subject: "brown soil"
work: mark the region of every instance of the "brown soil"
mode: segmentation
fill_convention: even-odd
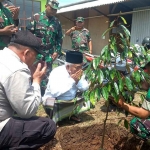
[[[83,122],[78,124],[73,124],[73,122],[63,121],[60,124],[60,126],[57,131],[55,138],[47,144],[38,150],[100,150],[103,132],[103,122],[105,118],[106,114],[104,111],[104,101],[100,101],[95,108],[90,111],[86,113],[81,114],[80,116],[83,120]],[[124,119],[124,113],[120,113],[119,115],[115,112],[110,112],[109,115],[107,122],[106,128],[106,132],[104,142],[104,149],[102,150],[150,150],[150,146],[145,143],[141,140],[129,133],[129,131],[124,128],[123,123],[119,126],[117,124],[120,119],[120,118]],[[132,116],[128,116],[127,120],[130,120]]]

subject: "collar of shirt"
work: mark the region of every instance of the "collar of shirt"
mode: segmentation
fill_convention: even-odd
[[[6,47],[2,50],[4,51],[9,55],[11,55],[17,59],[19,60],[17,61],[19,61],[28,68],[28,66],[22,61],[21,60],[17,54],[10,49]]]

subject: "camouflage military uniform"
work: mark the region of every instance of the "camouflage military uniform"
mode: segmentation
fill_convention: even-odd
[[[0,3],[0,29],[2,29],[7,26],[10,25],[14,24],[14,23],[11,12],[6,8],[3,6],[1,2]],[[1,50],[5,47],[7,46],[10,41],[11,36],[5,35],[0,35],[0,50]]]
[[[134,134],[135,134],[141,138],[145,140],[150,139],[150,116],[146,119],[142,119],[135,117],[130,121],[130,131]],[[150,111],[150,89],[149,89],[145,100],[143,101],[142,106],[143,109]]]
[[[142,119],[135,117],[130,121],[130,129],[131,133],[135,134],[136,135],[145,140],[150,139],[150,117],[149,117],[146,119]]]
[[[52,58],[51,56],[54,52],[61,53],[62,39],[62,30],[61,25],[59,21],[56,17],[52,16],[54,17],[49,18],[46,16],[46,12],[45,11],[34,15],[33,18],[30,23],[27,27],[28,31],[29,30],[42,40],[42,47],[41,47],[46,54],[45,61],[47,62],[47,66],[48,66],[46,74],[44,79],[42,80],[41,85],[41,89],[45,91],[46,87],[46,86],[48,82],[49,73],[51,72],[52,68]],[[42,55],[38,55],[37,60],[38,58],[38,60],[42,58]]]
[[[81,31],[77,30],[71,32],[70,36],[72,41],[72,49],[81,51],[81,52],[85,51],[89,51],[88,44],[91,40],[90,34],[88,30],[85,28],[84,27]]]

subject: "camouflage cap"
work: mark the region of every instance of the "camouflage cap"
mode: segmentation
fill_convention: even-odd
[[[76,22],[84,22],[84,18],[82,17],[77,17]]]
[[[59,9],[59,8],[58,5],[59,7],[59,2],[56,0],[47,0],[47,4],[48,4],[54,9]]]

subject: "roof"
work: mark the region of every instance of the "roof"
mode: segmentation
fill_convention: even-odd
[[[86,2],[86,1],[83,3],[79,3],[78,5],[78,3],[68,6],[64,7],[66,6],[60,8],[57,13],[62,13],[72,11],[83,9],[94,7],[104,5],[110,4],[117,3],[124,1],[127,1],[125,0],[97,0],[90,2]]]

